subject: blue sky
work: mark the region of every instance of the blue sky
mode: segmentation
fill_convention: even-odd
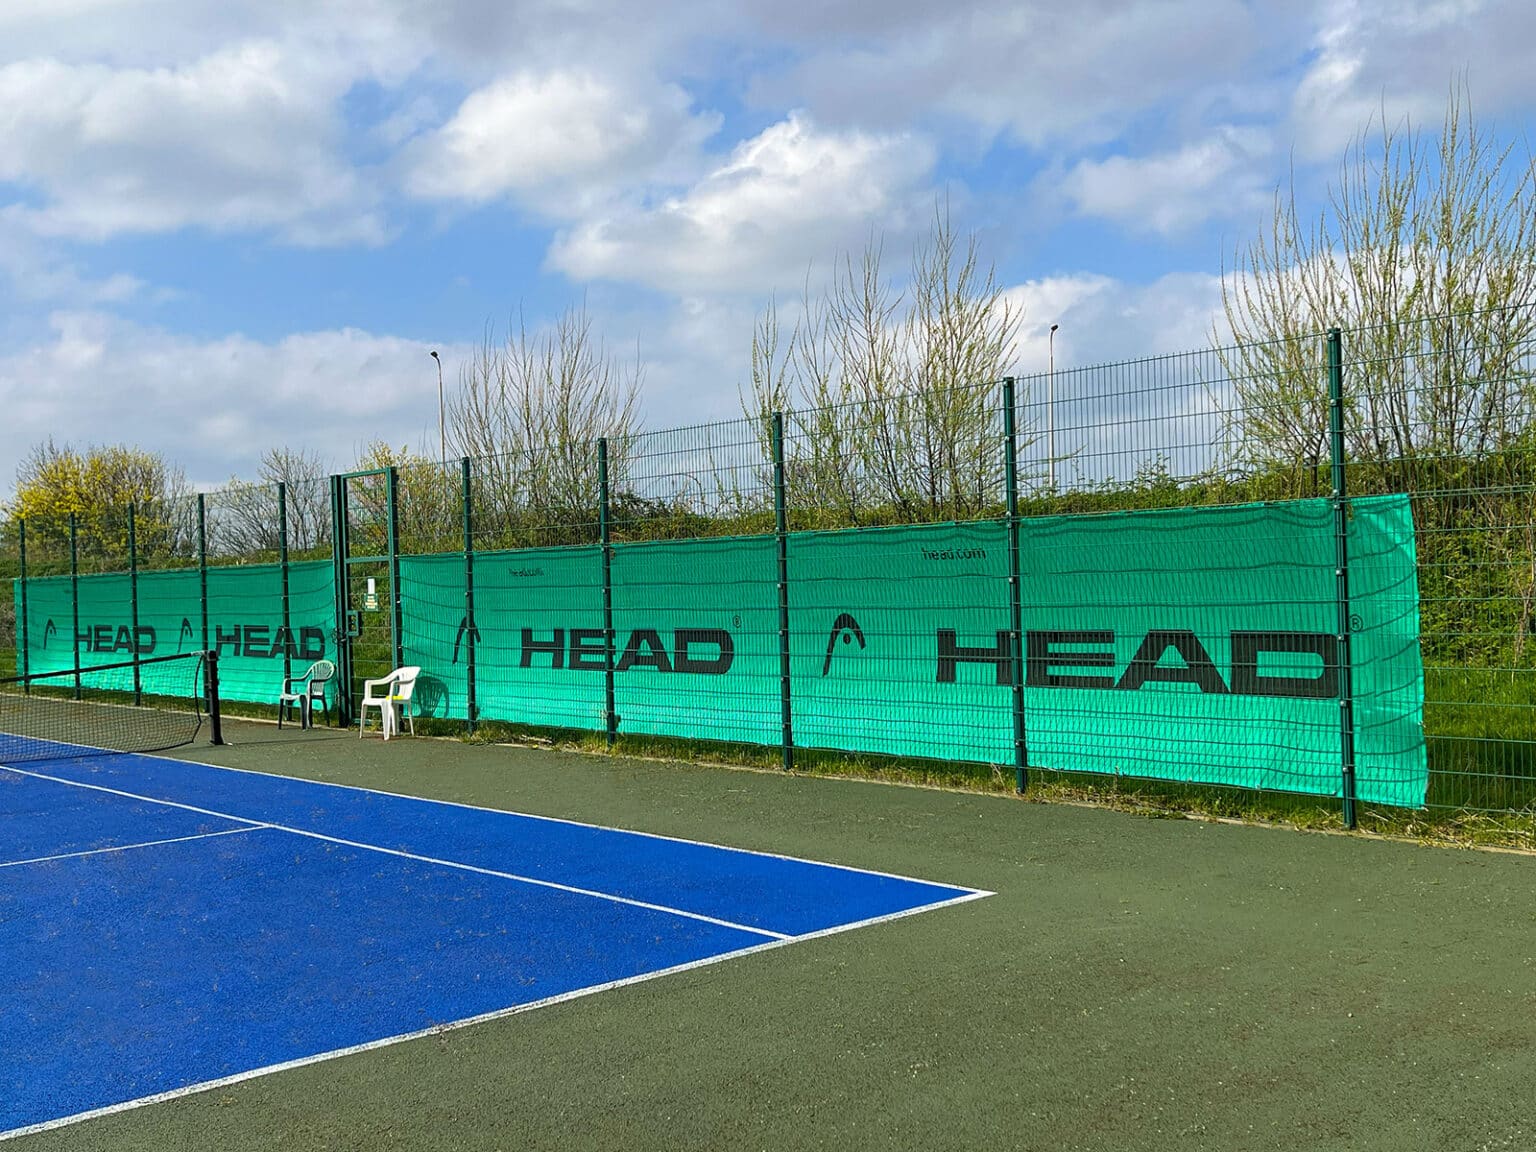
[[[202,487],[253,472],[263,449],[310,447],[340,468],[372,438],[429,450],[436,440],[436,369],[426,352],[441,351],[449,386],[484,334],[520,312],[533,327],[584,301],[603,340],[644,362],[643,418],[652,428],[738,414],[754,317],[769,299],[790,300],[838,254],[880,234],[897,268],[944,198],[958,229],[975,232],[1024,315],[1017,368],[1039,368],[1053,322],[1058,366],[1147,355],[1205,344],[1218,315],[1221,261],[1263,224],[1277,187],[1294,177],[1302,205],[1319,207],[1348,142],[1372,115],[1437,127],[1450,87],[1463,77],[1480,120],[1524,153],[1536,91],[1523,56],[1536,35],[1536,7],[1523,0],[1327,0],[1296,4],[1233,0],[1084,0],[1080,2],[749,0],[726,5],[608,0],[263,0],[7,0],[0,17],[0,491],[31,444],[130,442],[165,453]]]

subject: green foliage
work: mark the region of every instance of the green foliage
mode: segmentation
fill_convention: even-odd
[[[1352,461],[1394,465],[1411,477],[1423,461],[1504,451],[1530,435],[1533,394],[1530,352],[1536,330],[1536,164],[1528,153],[1499,147],[1474,120],[1465,91],[1452,91],[1438,141],[1429,141],[1410,125],[1367,127],[1348,151],[1327,205],[1314,222],[1299,218],[1294,196],[1278,196],[1268,229],[1239,253],[1221,288],[1232,343],[1217,350],[1232,386],[1231,418],[1244,464],[1313,473],[1328,460],[1328,399],[1317,333],[1334,325],[1350,329],[1345,427]]]
[[[18,541],[15,521],[0,521],[0,659],[11,653],[10,664],[14,668],[14,652],[16,648],[16,602],[12,592],[14,579],[20,572]],[[0,671],[0,676],[9,675],[7,671]]]
[[[77,553],[82,571],[126,568],[131,531],[140,558],[165,564],[190,553],[196,520],[190,515],[184,474],[158,454],[123,445],[89,448],[82,452],[67,446],[60,448],[51,441],[35,446],[18,468],[14,500],[6,509],[8,520],[25,519],[27,527],[30,572],[67,571],[69,562],[70,522],[74,518]]]

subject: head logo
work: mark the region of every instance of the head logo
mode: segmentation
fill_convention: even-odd
[[[184,643],[194,640],[194,631],[189,618],[184,618],[181,624],[178,640],[177,652],[182,652]]]
[[[458,628],[454,644],[452,663],[459,664],[461,647],[467,634],[469,638],[471,646],[477,644],[482,640],[478,627],[470,622],[467,615],[462,618]]]
[[[832,658],[839,636],[844,644],[850,643],[852,639],[857,638],[861,650],[866,647],[865,637],[859,624],[853,616],[847,613],[842,613],[836,619],[830,632],[823,667],[822,676],[826,676],[829,672]]]
[[[46,621],[43,634],[43,647],[47,648],[50,640],[56,633],[57,629],[55,623],[51,618]]]

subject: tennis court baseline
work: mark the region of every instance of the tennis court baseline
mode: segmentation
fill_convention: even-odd
[[[58,744],[55,756],[0,769],[0,947],[9,980],[0,1043],[0,1139],[768,948],[986,896],[985,891],[640,833],[142,755],[97,753]]]

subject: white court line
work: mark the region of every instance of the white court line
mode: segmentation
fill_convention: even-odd
[[[260,830],[269,826],[253,823],[248,826],[180,837],[47,856],[23,860],[0,862],[0,869],[64,860],[192,841]]]
[[[524,819],[713,849],[730,853],[825,867],[853,873],[954,890],[979,896],[990,896],[996,893],[966,886],[798,856],[718,844],[694,839],[552,816],[402,793],[350,784],[342,784],[279,773],[215,764],[187,758],[148,754],[126,753],[140,758],[165,760],[178,765],[187,765],[250,776],[283,780],[323,789],[334,789],[499,815],[509,815]]]
[[[0,1132],[0,1141],[50,1130],[231,1085],[256,1078],[501,1019],[610,990],[626,987],[803,941],[830,936],[984,898],[992,893],[973,891],[949,900],[891,913],[806,934],[778,939],[631,977],[577,989],[546,998],[414,1031],[279,1063],[7,1131]]]
[[[275,823],[262,822],[261,827],[312,839],[550,889],[698,921],[774,940],[786,941],[797,937],[680,909],[570,885],[369,844]],[[200,814],[247,823],[251,821],[225,813],[177,802],[8,766],[0,766],[1,770],[29,777],[132,799],[151,802]]]
[[[278,825],[259,826],[360,848],[640,906],[771,937],[762,943],[623,979],[611,981],[428,1028],[283,1062],[0,1133],[1,1141],[183,1097],[284,1071],[504,1018],[594,994],[633,985],[798,942],[850,931],[992,896],[992,892],[869,869],[574,820],[314,780],[282,774],[174,758],[173,763],[193,765],[218,771],[286,780],[321,789],[330,788],[603,831],[824,867],[955,890],[963,894],[949,899],[804,934],[796,938],[600,893],[359,843]],[[207,815],[250,822],[243,818],[180,803],[0,765],[0,769],[135,799],[143,799]]]

